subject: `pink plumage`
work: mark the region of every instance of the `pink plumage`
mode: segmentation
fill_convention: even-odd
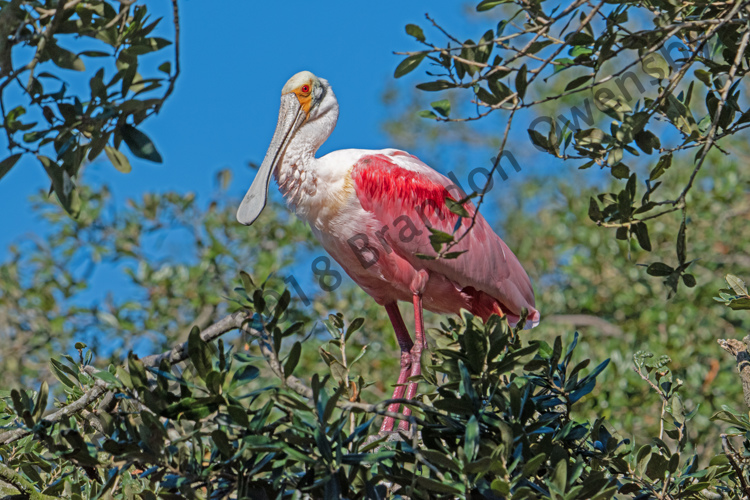
[[[522,308],[528,308],[530,326],[535,326],[539,320],[539,313],[535,308],[533,291],[528,277],[515,256],[479,213],[471,230],[451,251],[466,251],[454,259],[426,260],[418,258],[416,254],[435,255],[430,243],[428,227],[460,237],[471,224],[471,218],[461,218],[461,225],[455,231],[459,216],[448,210],[445,204],[446,197],[457,201],[465,197],[464,193],[447,178],[433,170],[415,157],[400,151],[394,151],[389,154],[365,154],[356,163],[351,174],[355,184],[357,197],[363,209],[373,214],[382,226],[390,228],[387,232],[366,235],[368,242],[379,242],[380,257],[374,265],[384,268],[391,266],[401,271],[402,267],[390,262],[397,259],[404,259],[413,270],[400,273],[388,273],[390,279],[382,286],[387,290],[393,288],[402,289],[410,286],[415,272],[426,269],[430,277],[422,294],[424,308],[439,313],[458,313],[462,307],[486,320],[492,313],[507,314],[512,325],[518,321]],[[463,205],[472,217],[476,208],[471,201]],[[388,253],[389,246],[396,255]],[[411,297],[399,297],[401,301]]]

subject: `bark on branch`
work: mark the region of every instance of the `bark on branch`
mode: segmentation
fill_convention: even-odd
[[[313,390],[301,380],[293,375],[285,376],[283,366],[273,348],[273,344],[266,331],[257,329],[250,326],[252,315],[245,311],[238,311],[223,318],[203,330],[200,335],[205,342],[212,342],[231,330],[239,329],[258,340],[261,352],[272,371],[289,389],[308,399],[313,399]],[[96,384],[74,402],[45,417],[47,421],[54,423],[65,417],[84,411],[108,391],[108,384],[97,379]],[[355,410],[407,420],[411,423],[424,424],[422,420],[412,415],[406,417],[399,413],[386,411],[387,406],[395,401],[418,407],[423,406],[418,401],[398,400],[387,400],[374,404],[357,403],[343,400],[337,406],[346,410]],[[145,366],[156,367],[164,360],[172,365],[189,359],[187,341],[163,353],[145,357],[141,359]],[[0,434],[0,445],[8,444],[26,436],[32,432],[24,427]],[[90,375],[97,370],[87,366]]]
[[[82,397],[65,407],[43,418],[50,422],[56,422],[67,416],[70,416],[84,409],[93,403],[107,391],[107,385],[104,381],[97,380],[96,385],[88,391],[84,393]],[[15,430],[5,432],[0,435],[0,445],[7,444],[22,438],[32,432],[24,428],[20,428]]]
[[[721,348],[725,350],[735,357],[740,378],[742,384],[745,404],[750,408],[750,354],[748,354],[748,345],[750,345],[750,334],[741,341],[736,339],[719,339],[718,342]]]
[[[24,477],[19,473],[13,470],[0,462],[0,478],[4,481],[18,489],[22,496],[34,500],[55,500],[56,497],[43,494],[36,490],[33,483]]]

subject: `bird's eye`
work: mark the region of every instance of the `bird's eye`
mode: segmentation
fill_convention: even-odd
[[[301,92],[306,94],[310,92],[310,88],[309,85],[303,85],[300,90],[301,90]]]

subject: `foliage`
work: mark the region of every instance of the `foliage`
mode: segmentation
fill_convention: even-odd
[[[37,211],[50,223],[51,230],[46,238],[23,242],[10,248],[10,257],[0,268],[0,334],[4,347],[0,362],[6,388],[18,387],[29,377],[44,380],[48,357],[55,352],[69,352],[75,340],[84,340],[102,355],[118,360],[140,344],[156,350],[167,349],[193,325],[206,327],[227,310],[226,298],[232,293],[237,268],[248,262],[255,262],[253,273],[264,277],[292,263],[298,250],[310,245],[311,236],[301,223],[279,215],[278,205],[272,206],[265,229],[276,236],[268,241],[234,223],[234,205],[216,202],[203,209],[192,193],[145,194],[138,200],[130,200],[127,207],[117,211],[108,210],[111,198],[109,188],[104,186],[95,190],[81,189],[84,207],[76,220],[72,219],[39,196],[35,203]],[[277,299],[285,285],[279,278],[270,279],[266,297],[271,302]],[[112,287],[106,297],[92,301],[91,295],[104,278]],[[221,172],[216,179],[227,178],[227,172]],[[216,195],[219,200],[225,192],[221,188]]]
[[[729,287],[728,289],[721,289],[719,292],[720,297],[714,297],[714,300],[723,303],[732,309],[736,310],[743,309],[750,309],[750,296],[746,285],[743,280],[731,274],[726,276],[726,281]]]
[[[45,495],[158,498],[285,498],[301,494],[327,498],[382,498],[395,493],[413,498],[451,497],[512,498],[611,498],[617,493],[645,498],[707,498],[719,491],[734,499],[743,495],[725,457],[699,469],[696,456],[682,456],[689,417],[672,403],[676,447],[659,440],[637,447],[616,435],[603,417],[591,422],[578,420],[573,411],[578,402],[589,395],[608,360],[589,370],[589,360],[573,361],[578,335],[565,350],[559,336],[552,346],[540,341],[527,342],[496,316],[485,325],[466,312],[461,321],[451,320],[433,334],[438,346],[425,361],[425,390],[421,400],[412,402],[412,430],[395,442],[373,433],[373,414],[382,413],[387,402],[366,406],[347,396],[349,386],[332,368],[331,375],[313,375],[307,388],[294,376],[299,350],[292,346],[281,371],[273,368],[281,359],[283,339],[291,334],[277,323],[284,306],[256,310],[264,301],[246,302],[239,321],[257,341],[264,358],[226,349],[221,339],[215,350],[193,329],[186,345],[188,362],[181,370],[164,358],[156,368],[130,354],[126,367],[92,370],[90,351],[79,344],[80,357],[53,360],[67,396],[63,409],[99,385],[114,394],[115,408],[50,420],[43,418],[47,386],[35,394],[14,390],[5,400],[4,419],[29,435],[0,449],[4,462]],[[274,384],[255,384],[265,361],[280,376]],[[739,427],[749,423],[727,411],[717,416]],[[342,344],[353,338],[342,334],[334,339]],[[342,317],[332,316],[332,324],[346,325]],[[14,476],[5,476],[5,480],[21,486]],[[668,373],[662,363],[654,369]],[[246,295],[261,297],[258,289]]]
[[[620,1],[591,3],[581,0],[567,4],[495,0],[477,3],[476,11],[497,13],[483,19],[486,23],[500,21],[477,40],[461,41],[427,15],[446,43],[430,41],[422,28],[410,23],[405,31],[426,48],[402,54],[408,55],[394,71],[398,78],[416,69],[421,63],[430,62],[429,80],[416,86],[424,92],[447,92],[458,100],[469,98],[473,106],[451,106],[451,100],[444,98],[431,103],[434,111],[423,111],[421,116],[440,121],[461,122],[479,120],[498,112],[507,118],[490,170],[492,177],[509,151],[513,119],[535,110],[542,113],[531,122],[528,134],[532,146],[562,160],[578,160],[580,170],[597,165],[620,181],[616,190],[595,195],[589,201],[588,217],[600,227],[615,228],[617,240],[635,240],[645,251],[650,251],[652,222],[680,209],[682,217],[676,232],[676,260],[652,262],[645,271],[650,275],[663,278],[674,292],[680,281],[688,287],[695,286],[686,240],[689,202],[688,195],[712,150],[726,151],[717,142],[746,129],[750,111],[741,95],[750,32],[744,9],[748,3],[653,2],[637,3]],[[645,160],[651,167],[644,183],[628,162],[637,162],[642,153],[657,158]],[[679,192],[668,194],[664,183],[683,171],[691,172]],[[557,103],[573,103],[568,117],[549,107]],[[592,110],[601,112],[612,120],[608,127],[596,123]],[[440,255],[445,255],[466,231],[445,243]],[[471,195],[482,204],[490,183]],[[450,109],[471,109],[458,118]],[[691,167],[685,159],[687,153],[693,153]],[[547,134],[536,130],[544,122]],[[670,168],[674,162],[685,166]]]
[[[172,91],[179,72],[178,48],[175,44],[175,67],[167,60],[153,70],[148,63],[150,56],[173,43],[163,38],[150,36],[161,20],[151,20],[145,4],[104,0],[66,2],[9,0],[0,3],[0,108],[8,153],[0,162],[0,179],[25,155],[34,155],[45,169],[59,203],[74,217],[79,213],[81,200],[75,184],[86,161],[94,161],[103,151],[116,169],[124,173],[131,171],[130,161],[120,149],[123,140],[133,156],[161,163],[161,156],[150,139],[138,127],[144,120],[158,112]],[[6,110],[3,97],[22,92],[19,104]],[[68,71],[83,72],[89,84],[85,87],[70,82],[79,80]],[[178,31],[177,5],[174,1],[174,24]],[[166,88],[160,97],[156,91],[166,84]]]

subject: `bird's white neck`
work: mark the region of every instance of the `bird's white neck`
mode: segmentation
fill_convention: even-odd
[[[317,178],[315,174],[316,152],[331,134],[337,122],[339,108],[332,91],[328,87],[327,94],[317,109],[313,111],[307,122],[300,127],[288,145],[280,162],[274,174],[278,183],[280,190],[291,208],[297,209],[303,199],[307,197],[314,196],[317,191]]]

